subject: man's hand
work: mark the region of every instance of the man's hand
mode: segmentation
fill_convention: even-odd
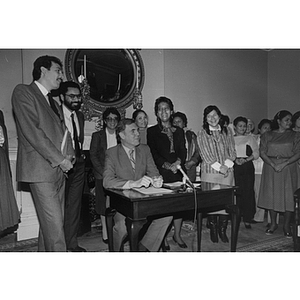
[[[69,171],[69,170],[73,168],[73,164],[72,163],[69,159],[65,158],[59,165],[59,166],[62,170],[65,173]]]
[[[185,167],[188,171],[193,165],[195,165],[194,161],[191,160],[185,163]]]
[[[76,161],[76,157],[71,155],[66,155],[66,157],[64,157],[68,160],[74,165]]]
[[[145,187],[149,187],[151,183],[152,185],[153,183],[153,179],[151,177],[144,175],[146,176],[144,176],[140,179],[136,181],[131,182],[130,184],[130,188],[138,188],[143,186]]]

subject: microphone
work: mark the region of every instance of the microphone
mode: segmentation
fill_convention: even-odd
[[[183,176],[191,187],[194,189],[194,185],[193,184],[187,175],[182,168],[181,165],[177,165],[177,169],[181,172]]]

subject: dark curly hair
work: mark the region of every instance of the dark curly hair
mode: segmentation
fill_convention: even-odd
[[[62,68],[63,65],[60,59],[56,57],[52,56],[44,55],[46,56],[42,56],[36,59],[34,63],[34,68],[32,73],[34,81],[35,80],[39,80],[41,76],[41,67],[45,67],[46,69],[50,70],[52,63],[53,62],[57,64]]]
[[[104,121],[106,120],[109,115],[109,114],[113,114],[117,116],[117,121],[120,122],[121,118],[121,116],[118,110],[114,107],[110,107],[108,108],[104,111],[103,116],[102,115]],[[103,123],[103,128],[106,128],[106,122]]]
[[[134,111],[132,115],[132,119],[135,121],[139,113],[144,113],[147,118],[148,118],[148,117],[147,113],[143,110],[142,109],[138,109]]]
[[[209,105],[204,109],[203,118],[203,129],[208,133],[206,134],[211,135],[211,133],[209,129],[209,125],[207,121],[207,115],[214,110],[215,110],[218,115],[220,119],[219,124],[221,127],[221,132],[225,132],[226,135],[228,133],[227,128],[222,121],[221,123],[222,114],[218,107],[214,105]]]
[[[238,126],[236,125],[240,122],[244,122],[247,126],[248,122],[248,119],[242,116],[237,116],[239,117],[235,118],[233,122],[234,126]]]
[[[155,102],[154,110],[156,117],[158,112],[158,107],[160,103],[164,103],[163,102],[168,104],[170,108],[170,109],[173,113],[174,109],[174,106],[171,100],[172,99],[170,99],[166,97],[162,96],[158,98],[157,98]]]
[[[180,112],[178,112],[174,113],[171,117],[171,123],[173,123],[174,118],[177,117],[181,118],[183,122],[184,126],[185,127],[186,127],[188,122],[187,119],[186,115],[184,113]]]
[[[264,124],[269,124],[271,126],[272,125],[272,121],[268,119],[263,119],[259,122],[258,127],[259,132],[260,130]]]
[[[291,115],[292,117],[292,113],[286,110],[282,110],[278,112],[274,117],[272,123],[272,127],[271,125],[272,130],[275,130],[279,128],[278,120],[280,120],[280,121],[285,117],[288,115]]]

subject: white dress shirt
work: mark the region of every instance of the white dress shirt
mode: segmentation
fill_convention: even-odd
[[[64,116],[65,125],[67,126],[69,132],[70,132],[72,139],[73,146],[75,150],[75,146],[73,136],[73,127],[72,122],[71,115],[74,114],[74,119],[77,131],[78,137],[79,139],[80,132],[79,123],[77,115],[75,111],[71,111],[70,109],[68,109],[63,103],[62,108]],[[82,149],[82,145],[80,143],[80,145]]]

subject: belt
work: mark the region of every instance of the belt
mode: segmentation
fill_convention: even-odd
[[[275,156],[268,156],[269,158],[278,159],[288,159],[291,157],[283,157],[279,155]]]

